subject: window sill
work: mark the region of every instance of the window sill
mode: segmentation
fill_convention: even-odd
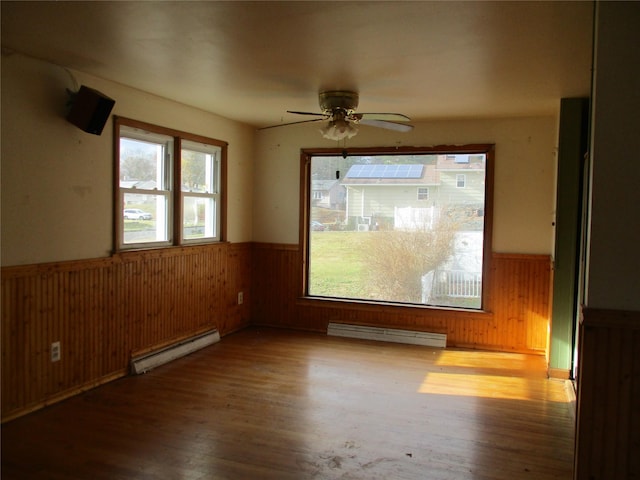
[[[163,257],[181,255],[192,252],[195,253],[204,249],[227,246],[231,243],[228,241],[215,241],[215,242],[187,244],[183,245],[159,246],[152,247],[130,248],[116,251],[112,253],[112,258],[126,258],[129,256],[138,256],[142,254],[157,257]]]
[[[302,296],[297,299],[296,304],[300,306],[330,308],[365,311],[369,310],[379,312],[387,311],[396,313],[400,309],[407,311],[415,311],[415,314],[429,316],[451,316],[488,319],[493,318],[493,312],[486,310],[469,309],[450,307],[442,307],[430,305],[425,305],[385,302],[378,302],[362,300],[332,298],[324,297]]]

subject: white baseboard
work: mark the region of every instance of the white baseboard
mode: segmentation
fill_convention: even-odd
[[[329,323],[327,331],[327,335],[355,338],[374,340],[399,343],[428,346],[442,348],[446,348],[446,334],[396,329],[353,325],[337,323]]]
[[[131,364],[131,373],[138,374],[144,373],[156,367],[167,363],[171,361],[189,354],[221,340],[218,330],[212,330],[185,340],[157,351],[146,354],[132,359]]]

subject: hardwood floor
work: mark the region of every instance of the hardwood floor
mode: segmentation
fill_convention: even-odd
[[[572,475],[574,423],[563,382],[546,379],[543,356],[441,349],[330,337],[324,335],[269,329],[248,329],[223,338],[221,342],[141,376],[124,378],[2,426],[2,479],[102,480],[127,479],[391,479],[520,480],[570,479]]]

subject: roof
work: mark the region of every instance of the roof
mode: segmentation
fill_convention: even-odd
[[[420,164],[357,164],[352,166],[347,173],[346,178],[374,178],[378,179],[385,178],[391,178],[395,179],[406,178],[417,179],[423,176],[424,165]]]
[[[457,154],[453,155],[438,155],[437,160],[437,170],[467,170],[484,171],[486,163],[484,154],[476,154],[478,155],[470,154]]]
[[[312,190],[329,190],[338,183],[338,180],[333,179],[331,180],[312,180]]]
[[[400,184],[405,185],[436,185],[438,182],[438,176],[435,165],[425,164],[356,164],[351,167],[347,173],[342,183],[349,185],[396,185]]]

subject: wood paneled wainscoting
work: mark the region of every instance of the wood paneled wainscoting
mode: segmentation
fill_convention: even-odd
[[[215,327],[224,335],[248,325],[250,321],[251,257],[251,243],[222,244],[123,253],[106,258],[2,268],[2,420],[7,420],[110,380],[126,374],[132,355],[156,349]],[[58,341],[61,345],[61,360],[52,363],[50,355],[51,344]],[[244,291],[245,302],[237,306],[238,291]]]
[[[492,254],[489,307],[486,312],[458,311],[387,305],[373,305],[364,303],[306,299],[300,298],[302,277],[300,251],[297,245],[288,245],[255,243],[253,255],[253,317],[255,325],[288,327],[325,332],[329,322],[346,323],[446,333],[448,346],[467,347],[494,350],[544,354],[547,350],[550,317],[552,272],[550,255]]]
[[[582,313],[580,329],[580,342],[577,421],[575,480],[627,480],[640,478],[640,312],[592,309],[586,308]]]

